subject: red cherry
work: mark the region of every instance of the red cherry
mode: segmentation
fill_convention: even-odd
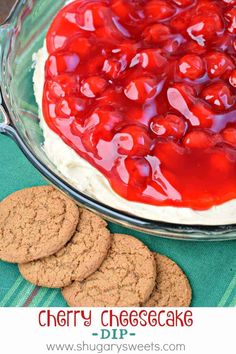
[[[228,74],[233,70],[235,66],[231,59],[227,54],[219,52],[213,52],[211,53],[206,55],[205,60],[206,60],[207,66],[208,76],[211,78],[221,77],[222,75],[226,75]]]
[[[236,34],[236,7],[234,7],[232,8],[224,14],[225,20],[226,20],[228,24],[227,23],[227,28],[228,32],[232,34]]]
[[[118,47],[112,50],[112,53],[116,55],[120,59],[123,64],[124,61],[127,65],[129,63],[136,54],[137,48],[136,44],[130,41],[123,41]]]
[[[164,140],[156,139],[156,144],[152,152],[152,155],[158,158],[161,162],[162,171],[166,170],[172,170],[174,165],[178,165],[178,163],[180,159],[186,152],[184,147],[175,141],[173,140]],[[155,178],[158,179],[159,175],[157,171]]]
[[[236,147],[236,128],[227,128],[222,132],[222,136],[225,142],[235,147]]]
[[[84,114],[85,108],[86,110],[86,105],[84,100],[78,97],[74,97],[70,96],[62,99],[57,102],[56,107],[56,113],[58,117],[63,118],[68,118],[79,115]]]
[[[195,103],[197,94],[194,88],[194,87],[191,86],[187,84],[183,83],[176,83],[170,88],[173,88],[179,91],[180,97],[186,102],[187,106],[189,106],[194,103]]]
[[[155,24],[151,26],[146,28],[144,31],[143,35],[144,41],[150,44],[158,44],[163,42],[170,38],[170,32],[171,34],[169,27],[163,24]]]
[[[229,81],[232,87],[236,88],[236,70],[233,70],[230,75]]]
[[[125,70],[125,67],[122,67],[122,62],[116,59],[114,59],[110,58],[110,59],[105,60],[102,71],[111,79],[117,79],[120,75],[123,70]]]
[[[140,102],[138,103],[143,103],[149,99],[154,98],[157,92],[157,81],[149,77],[139,77],[139,78],[132,80],[125,88],[124,92],[127,98],[133,101]]]
[[[203,54],[205,54],[207,50],[207,48],[200,45],[195,41],[194,40],[190,40],[185,44],[185,48],[187,52],[194,54],[196,54],[200,56]]]
[[[147,130],[143,127],[142,127],[135,125],[131,125],[126,127],[119,131],[114,138],[114,140],[116,143],[118,147],[118,153],[123,155],[132,156],[145,156],[149,154],[151,146],[152,141],[148,134]]]
[[[183,56],[179,62],[179,67],[178,65],[180,75],[185,78],[187,78],[193,80],[200,78],[204,73],[204,65],[202,60],[199,56],[192,54],[187,55]]]
[[[175,4],[181,7],[185,7],[189,6],[193,4],[194,0],[172,0]]]
[[[123,21],[127,20],[129,18],[131,11],[132,10],[130,5],[124,0],[113,0],[111,6],[112,11]]]
[[[68,104],[71,110],[72,114],[79,118],[82,117],[84,117],[85,112],[88,107],[85,100],[79,97],[75,96],[69,96],[71,97],[67,97]]]
[[[57,52],[55,53],[50,55],[46,63],[46,74],[50,77],[54,77],[64,73],[71,73],[75,71],[78,67],[80,61],[79,57],[76,53],[62,52]]]
[[[96,31],[95,30],[100,27],[103,27],[107,17],[109,13],[109,9],[101,3],[92,3],[90,2],[84,6],[82,6],[78,7],[78,9],[76,19],[77,24],[82,30],[90,32]]]
[[[184,146],[193,149],[207,149],[212,147],[216,144],[215,143],[213,136],[203,131],[197,130],[199,131],[193,131],[187,134],[184,139],[183,142]]]
[[[101,106],[106,105],[104,106],[116,107],[116,106],[120,107],[120,99],[121,91],[119,90],[114,90],[114,87],[112,86],[108,86],[108,87],[102,94],[99,98],[99,103],[98,107]]]
[[[205,88],[203,90],[201,94],[202,97],[215,108],[220,109],[218,110],[223,110],[227,109],[231,107],[233,103],[233,98],[231,94],[230,90],[228,86],[222,82],[218,82],[211,84]]]
[[[199,124],[200,127],[205,128],[211,128],[213,123],[214,113],[211,109],[206,103],[202,102],[199,101],[192,106],[191,111],[194,116],[198,118]]]
[[[173,31],[177,33],[186,32],[187,28],[188,27],[192,17],[192,15],[191,11],[184,11],[186,12],[181,12],[181,13],[173,17],[170,22],[170,25]]]
[[[53,100],[54,101],[56,99],[65,97],[65,95],[69,95],[78,94],[80,86],[79,80],[79,76],[73,76],[68,74],[64,74],[53,78],[53,80],[49,80],[46,82],[46,86],[45,86],[48,92],[48,96],[49,100]]]
[[[83,81],[81,87],[81,91],[83,95],[89,98],[93,98],[102,94],[102,93],[105,89],[107,86],[107,81],[101,77],[99,76],[93,76],[88,78]]]
[[[80,86],[80,77],[77,75],[66,74],[62,74],[54,78],[54,81],[58,83],[66,94],[67,95],[77,94],[79,92]]]
[[[72,37],[72,38],[68,44],[67,47],[67,49],[71,52],[77,53],[81,59],[83,59],[89,56],[91,49],[91,45],[88,39],[84,37],[80,37],[76,36],[77,37]]]
[[[87,70],[86,74],[90,74],[90,75],[94,74],[95,75],[102,71],[102,70],[104,63],[104,57],[99,55],[99,56],[96,57],[92,59],[94,60],[89,61],[87,66]]]
[[[99,154],[98,150],[98,146],[99,142],[104,141],[111,142],[113,137],[113,135],[111,131],[109,131],[105,133],[104,132],[103,128],[100,126],[96,126],[95,128],[85,131],[82,136],[82,142],[86,152],[91,153],[93,154],[95,158],[100,159],[105,156],[105,152],[103,151]]]
[[[188,35],[200,45],[205,47],[206,43],[209,43],[212,39],[216,38],[216,34],[217,32],[221,32],[223,29],[223,24],[219,14],[212,12],[206,12],[192,17],[192,19],[187,30]]]
[[[214,1],[204,0],[197,1],[196,13],[204,15],[205,14],[215,14],[215,13],[219,15],[220,13],[219,9],[220,9],[218,4]]]
[[[108,106],[103,106],[105,107],[100,106],[102,107],[98,107],[90,117],[86,119],[85,123],[84,121],[84,126],[86,130],[94,127],[99,125],[104,131],[112,131],[117,129],[118,130],[120,125],[123,123],[123,119],[122,115],[117,112],[112,108]]]
[[[157,136],[166,138],[169,137],[173,137],[179,139],[181,139],[185,133],[185,132],[187,128],[187,124],[184,120],[183,118],[173,114],[167,114],[165,117],[161,116],[154,117],[151,121],[150,126],[151,131]]]
[[[100,140],[111,141],[113,137],[113,132],[121,126],[123,122],[123,118],[120,114],[109,107],[98,107],[90,117],[85,120],[84,125],[85,130],[82,139],[83,144],[87,151],[95,153],[97,152],[97,145]]]
[[[160,54],[158,50],[154,49],[146,49],[141,52],[135,56],[131,63],[131,67],[138,63],[140,63],[143,69],[150,70],[154,71],[156,74],[160,74],[167,70],[166,69],[168,64],[168,63],[167,59]]]
[[[132,122],[136,123],[137,122],[142,124],[143,125],[147,125],[147,121],[151,120],[149,119],[148,119],[142,107],[143,106],[135,105],[131,105],[131,107],[126,111],[125,115],[128,122]]]
[[[149,18],[154,19],[157,21],[159,20],[163,20],[171,17],[175,12],[175,11],[174,7],[173,7],[165,1],[157,0],[150,0],[152,1],[148,1],[145,6],[145,10],[146,14]]]
[[[128,184],[140,188],[145,188],[147,184],[147,180],[151,177],[151,167],[148,161],[144,158],[131,158],[129,157],[125,159],[125,166],[129,176],[129,180]]]
[[[50,100],[54,101],[55,99],[62,98],[65,96],[65,92],[60,84],[54,81],[47,81],[45,86],[48,93],[47,94],[47,98]]]
[[[66,99],[63,99],[59,100],[56,106],[56,107],[55,111],[57,116],[61,118],[70,118],[72,115],[72,113],[67,100]]]
[[[217,37],[214,41],[214,48],[216,48],[220,51],[221,50],[222,52],[226,51],[225,49],[227,48],[227,51],[230,52],[228,49],[231,45],[232,39],[226,31],[223,32],[225,33],[223,33]]]

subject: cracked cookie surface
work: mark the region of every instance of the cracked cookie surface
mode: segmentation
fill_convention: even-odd
[[[35,285],[56,288],[64,287],[70,284],[75,280],[82,281],[85,279],[97,270],[107,255],[111,242],[111,238],[110,233],[106,227],[107,225],[105,221],[93,213],[84,209],[79,209],[80,213],[80,217],[75,234],[71,239],[60,251],[53,255],[39,260],[24,264],[19,265],[19,269],[23,277]]]
[[[53,254],[62,248],[74,234],[79,218],[79,213],[78,208],[74,202],[51,186],[43,186],[41,187],[34,187],[18,191],[4,199],[0,204],[0,259],[13,263],[20,263],[29,262]]]
[[[159,254],[154,254],[155,260],[156,262],[157,274],[155,287],[150,298],[144,305],[148,307],[189,307],[191,303],[192,296],[192,292],[191,287],[188,280],[186,276],[179,266],[173,261],[167,257]]]
[[[142,242],[131,236],[118,234],[112,235],[112,244],[107,257],[98,270],[83,282],[75,282],[62,290],[62,294],[69,305],[75,307],[128,307],[139,306],[148,299],[155,285],[156,267],[153,255]]]

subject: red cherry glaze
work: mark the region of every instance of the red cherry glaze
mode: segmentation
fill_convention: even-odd
[[[209,105],[203,102],[197,101],[193,106],[192,104],[191,111],[195,118],[196,117],[198,121],[198,125],[202,128],[211,128],[213,124],[214,116],[214,112]]]
[[[166,19],[171,17],[175,12],[175,11],[174,7],[170,6],[172,5],[166,1],[156,0],[150,0],[152,1],[147,1],[147,3],[145,6],[145,12],[147,17],[153,19],[157,21]]]
[[[222,136],[225,142],[235,147],[236,147],[236,128],[227,128],[222,132]]]
[[[86,59],[89,55],[91,48],[91,44],[87,38],[85,37],[75,36],[74,38],[73,36],[66,47],[69,52],[73,52],[77,54],[80,58],[81,59]]]
[[[53,21],[46,38],[49,56],[45,68],[45,81],[43,99],[43,111],[47,124],[67,144],[105,176],[114,190],[121,196],[129,200],[156,205],[187,207],[202,210],[227,201],[236,197],[236,77],[235,0],[102,0],[76,0],[63,8]]]
[[[225,152],[225,151],[220,150],[215,152],[214,152],[211,157],[210,166],[214,166],[214,168],[216,171],[216,172],[227,175],[232,173],[232,164],[230,163],[230,159]]]
[[[145,188],[146,188],[147,184],[147,179],[152,177],[151,176],[151,171],[152,171],[150,163],[145,159],[143,158],[127,158],[125,161],[125,166],[130,177],[130,184],[134,183],[138,185],[138,187]]]
[[[120,20],[125,21],[129,19],[131,14],[132,14],[132,7],[131,5],[126,2],[128,1],[122,0],[112,0],[111,3],[111,7],[115,15],[119,17]]]
[[[173,88],[175,90],[178,95],[179,102],[179,106],[181,109],[181,102],[179,101],[183,101],[182,105],[183,104],[187,105],[189,107],[196,102],[197,93],[196,92],[195,88],[186,83],[179,82],[172,85],[174,86],[170,87]]]

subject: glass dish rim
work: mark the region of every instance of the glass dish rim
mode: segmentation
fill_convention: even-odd
[[[24,138],[11,119],[15,115],[11,108],[10,103],[6,93],[4,85],[0,85],[2,103],[0,100],[0,113],[4,118],[2,123],[0,123],[0,132],[8,136],[14,140],[30,162],[48,181],[74,199],[76,202],[97,213],[109,220],[127,227],[132,227],[137,230],[157,236],[172,239],[177,239],[193,241],[219,241],[232,240],[236,239],[236,224],[211,226],[205,225],[191,225],[171,223],[146,219],[118,210],[92,198],[77,190],[71,185],[58,176],[41,161],[37,158]],[[3,32],[13,25],[15,19],[17,19],[18,14],[28,0],[17,0],[8,17],[0,26],[0,32]],[[6,46],[2,45],[1,71],[1,75],[4,76],[5,60],[4,62]]]

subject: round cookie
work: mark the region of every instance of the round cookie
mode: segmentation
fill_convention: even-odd
[[[170,259],[165,256],[158,254],[154,254],[155,259],[156,263],[157,272],[156,283],[155,287],[150,298],[143,306],[150,307],[189,307],[191,303],[192,295],[192,291],[188,279],[184,273],[177,264]]]
[[[155,261],[153,255],[144,244],[132,236],[116,234],[113,237],[111,247],[107,257],[98,270],[88,278],[82,282],[75,282],[62,290],[62,294],[69,305],[75,307],[126,307],[139,306],[148,299],[155,285],[156,271]]]
[[[15,192],[0,203],[0,259],[13,263],[22,263],[27,262],[53,254],[63,247],[74,234],[79,218],[79,213],[78,208],[74,202],[51,186],[44,186],[40,187],[35,187]]]
[[[71,284],[74,280],[82,281],[97,270],[107,255],[111,242],[110,232],[108,231],[106,222],[98,216],[84,209],[80,209],[80,219],[75,233],[71,240],[60,251],[53,255],[45,258],[28,263],[19,265],[19,269],[23,277],[35,285],[54,288],[59,288]]]

